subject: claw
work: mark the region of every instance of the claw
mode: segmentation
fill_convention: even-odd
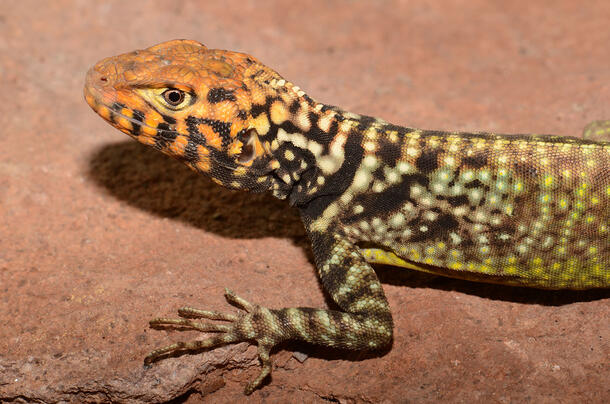
[[[258,350],[258,354],[261,361],[262,366],[261,371],[257,377],[253,380],[247,384],[244,390],[244,394],[249,395],[256,389],[260,387],[265,378],[271,374],[272,363],[270,359],[270,351],[273,346],[267,346],[259,343]]]
[[[238,316],[228,313],[224,313],[216,311],[212,311],[196,309],[191,307],[183,307],[178,310],[179,317],[192,318],[204,318],[212,320],[231,321],[237,321]]]
[[[244,299],[238,296],[233,292],[227,288],[225,290],[225,297],[228,302],[243,309],[245,311],[249,313],[255,310],[256,306],[250,303]]]

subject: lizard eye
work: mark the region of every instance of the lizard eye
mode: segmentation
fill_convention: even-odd
[[[168,105],[174,107],[176,107],[183,103],[183,102],[185,98],[185,92],[177,89],[172,88],[167,90],[162,93],[163,98]]]

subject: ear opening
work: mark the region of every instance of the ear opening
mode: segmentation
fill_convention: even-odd
[[[247,164],[254,160],[258,155],[257,150],[257,146],[262,148],[258,141],[258,132],[254,129],[249,129],[242,137],[242,141],[243,145],[240,153],[237,159],[238,163],[243,164]]]

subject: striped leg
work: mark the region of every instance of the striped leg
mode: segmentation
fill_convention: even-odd
[[[145,358],[145,363],[150,363],[178,352],[214,348],[222,345],[246,341],[256,341],[262,366],[261,373],[245,387],[245,394],[251,394],[271,372],[270,350],[281,341],[296,340],[326,346],[357,350],[376,349],[389,345],[392,337],[392,323],[390,311],[381,286],[373,270],[360,254],[357,248],[338,236],[323,237],[312,235],[319,274],[325,288],[343,311],[308,308],[287,308],[275,310],[252,304],[227,290],[225,296],[229,302],[243,309],[239,314],[230,314],[185,307],[179,310],[180,319],[157,318],[151,321],[150,325],[156,328],[169,326],[219,334],[202,340],[176,343],[152,352]],[[198,322],[194,319],[217,320],[225,323]]]

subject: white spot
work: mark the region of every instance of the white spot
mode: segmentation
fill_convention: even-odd
[[[373,170],[377,167],[378,162],[377,158],[373,155],[369,155],[366,155],[363,160],[363,165],[368,168],[368,169]]]
[[[352,187],[355,189],[366,189],[370,183],[371,179],[371,176],[369,172],[365,170],[358,170],[354,176]]]
[[[432,190],[437,194],[442,194],[445,189],[445,185],[439,182],[435,182],[437,183],[432,184]]]
[[[418,185],[413,185],[410,189],[410,195],[412,198],[416,198],[422,195],[423,191],[424,191],[422,187]]]
[[[453,212],[454,216],[462,216],[466,214],[468,210],[468,208],[464,205],[463,205],[453,209]]]
[[[354,194],[347,192],[342,195],[341,195],[340,199],[343,204],[346,205],[352,200]]]
[[[366,151],[371,152],[375,151],[377,147],[376,143],[375,142],[367,141],[369,142],[364,142],[363,147]]]
[[[389,183],[397,184],[400,180],[400,175],[394,171],[388,171],[390,172],[386,172],[386,178]]]
[[[425,219],[429,221],[434,221],[437,219],[438,215],[436,212],[428,211],[426,211],[423,216],[424,216]]]
[[[384,183],[377,181],[379,182],[375,182],[372,188],[373,192],[378,193],[379,193],[383,192],[386,188],[385,184],[382,184]]]
[[[487,220],[487,216],[483,211],[479,210],[477,210],[474,215],[474,217],[475,221],[480,222],[486,222]]]
[[[307,149],[307,144],[308,146],[309,141],[304,135],[297,133],[292,134],[288,134],[284,129],[280,128],[277,134],[277,141],[282,142],[287,142],[291,143],[297,147],[301,149]],[[311,142],[314,143],[316,142]]]
[[[389,221],[390,225],[395,228],[400,229],[403,225],[405,222],[405,216],[401,213],[397,213],[391,217]]]
[[[402,161],[397,164],[397,168],[400,173],[403,174],[411,173],[415,171],[414,166],[413,166],[407,162]]]
[[[307,149],[315,156],[319,156],[322,152],[323,150],[323,146],[320,144],[314,141],[308,141],[307,145]]]
[[[326,155],[319,158],[318,161],[318,165],[324,174],[328,175],[332,174],[338,170],[342,163],[332,156]]]
[[[318,121],[318,126],[323,132],[327,133],[329,130],[332,121],[332,117],[331,114],[326,114],[322,116],[321,116]]]
[[[453,232],[452,231],[449,235],[453,244],[456,245],[457,245],[461,243],[462,239],[457,233]]]
[[[412,147],[408,147],[406,151],[409,156],[415,157],[419,155],[419,149]]]
[[[304,131],[308,131],[311,127],[311,125],[308,114],[307,110],[303,108],[301,108],[296,118],[297,125]]]

